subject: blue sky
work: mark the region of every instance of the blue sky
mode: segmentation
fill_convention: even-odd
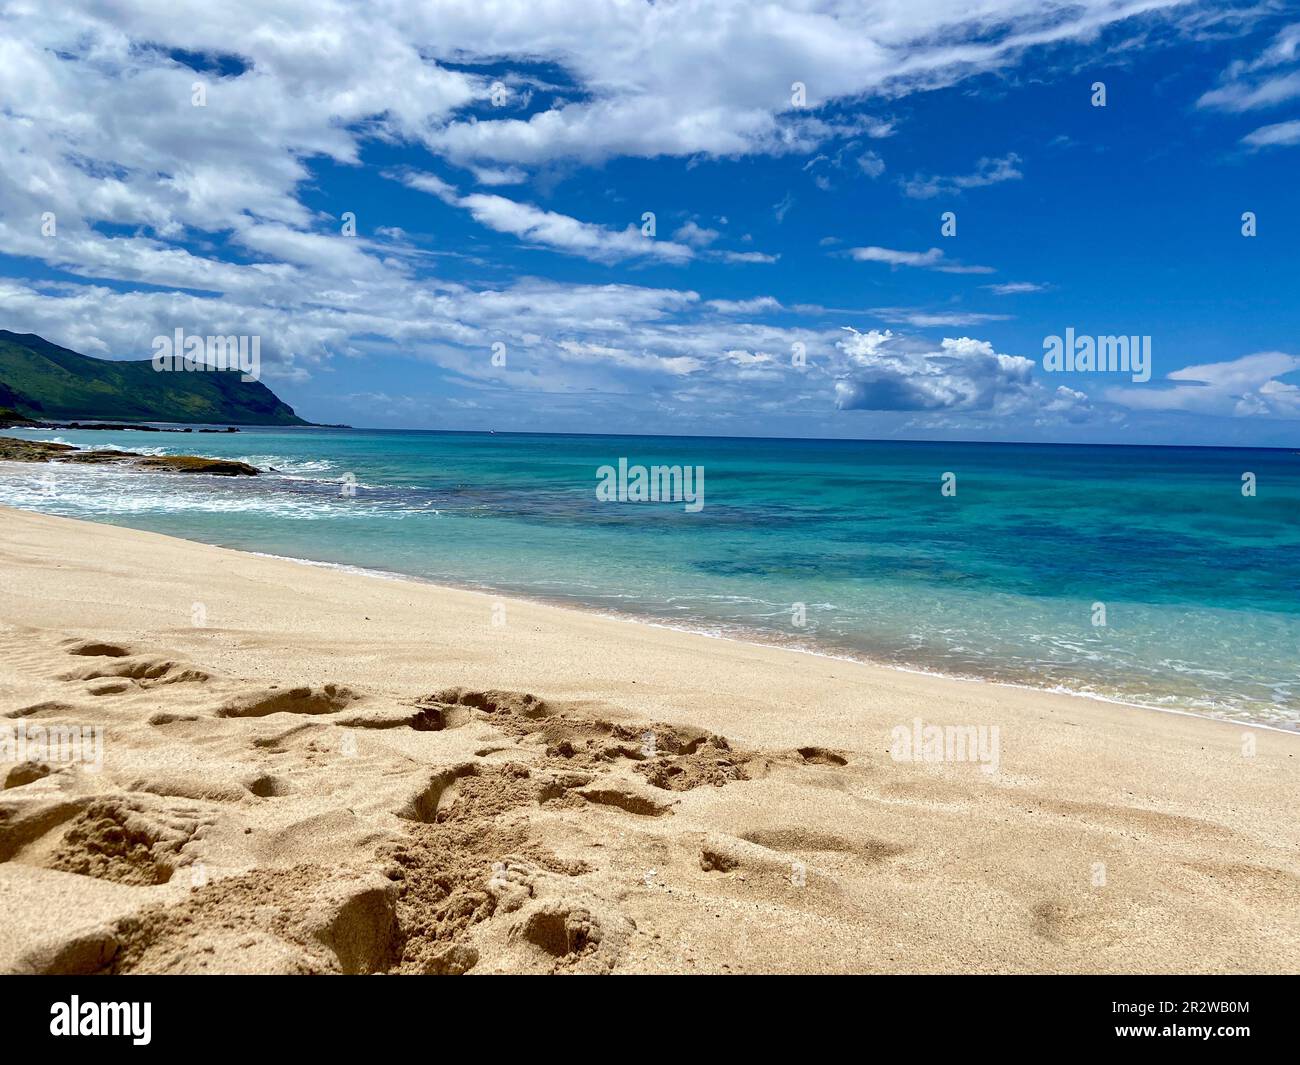
[[[7,151],[0,183],[0,324],[106,358],[148,358],[153,337],[184,331],[261,336],[265,381],[308,419],[383,427],[1271,445],[1300,445],[1300,11],[1294,5],[1095,0],[1066,5],[1013,0],[758,4],[707,3],[387,4],[382,19],[351,3],[300,0],[268,20],[258,5],[127,4],[72,3],[61,21],[7,9],[0,17],[0,123]],[[1045,336],[1150,336],[1151,380],[1118,373],[1048,373],[1041,364]],[[1258,236],[1241,235],[1245,211],[1256,214]],[[956,213],[956,236],[941,235],[943,212]],[[341,232],[344,212],[356,214],[356,236]],[[641,234],[644,212],[655,214],[655,236]]]

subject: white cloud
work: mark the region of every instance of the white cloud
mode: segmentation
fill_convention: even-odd
[[[858,172],[874,179],[885,171],[885,162],[875,151],[860,151],[860,142],[855,138],[842,144],[833,151],[822,152],[812,157],[803,165],[802,170],[811,175],[815,185],[823,191],[831,191],[841,177],[855,165]],[[887,130],[892,133],[892,125]]]
[[[780,255],[760,252],[741,252],[718,250],[711,253],[713,257],[725,262],[734,263],[770,264],[779,261]]]
[[[1009,282],[986,285],[981,287],[990,291],[997,295],[1011,295],[1042,292],[1047,290],[1049,286],[1040,283],[1030,282]]]
[[[646,257],[681,263],[693,258],[693,251],[684,245],[643,236],[640,229],[631,222],[624,230],[613,230],[498,196],[477,193],[461,197],[457,203],[468,210],[476,221],[492,229],[517,236],[526,243],[541,245],[601,262],[614,262],[630,258]]]
[[[877,246],[851,248],[849,253],[856,261],[879,262],[886,263],[893,266],[902,265],[914,267],[930,267],[939,263],[943,258],[944,253],[939,248],[932,248],[925,252],[916,252],[890,249]]]
[[[794,342],[802,342],[812,357],[832,352],[836,331],[768,326],[743,319],[745,308],[707,307],[695,292],[621,284],[587,285],[528,280],[492,289],[442,284],[390,275],[333,292],[288,286],[283,304],[265,305],[256,294],[222,297],[159,291],[122,292],[99,285],[0,282],[6,328],[39,333],[56,343],[105,357],[148,358],[153,338],[181,326],[194,333],[249,333],[262,336],[263,366],[267,381],[302,380],[339,352],[358,358],[397,357],[430,362],[463,387],[549,393],[548,397],[665,392],[674,397],[688,384],[696,398],[708,392],[719,405],[735,398],[734,383],[757,368],[733,355],[737,351],[789,353]],[[829,379],[810,370],[808,380],[820,381],[821,398],[809,403],[824,410],[829,404]],[[505,343],[509,354],[505,369],[491,365],[492,344]],[[792,369],[773,383],[773,396],[789,395]],[[761,386],[761,379],[747,376],[742,379]]]
[[[1242,112],[1272,107],[1300,97],[1300,70],[1279,73],[1277,68],[1296,63],[1300,58],[1300,22],[1283,28],[1260,55],[1251,61],[1237,60],[1223,74],[1220,86],[1203,94],[1197,102],[1198,107],[1233,112]]]
[[[1206,93],[1198,101],[1198,106],[1234,112],[1241,112],[1275,106],[1300,96],[1300,71],[1245,83],[1234,83]]]
[[[388,174],[387,176],[399,179],[410,187],[436,196],[453,205],[457,205],[459,201],[459,192],[455,187],[436,175],[427,172],[413,171],[407,171],[400,174]]]
[[[919,252],[891,249],[878,246],[866,246],[849,249],[848,253],[855,261],[884,263],[893,267],[902,266],[928,269],[946,273],[961,274],[986,274],[995,272],[992,267],[963,265],[946,259],[943,250],[933,247],[924,252]]]
[[[1242,138],[1242,142],[1251,148],[1256,150],[1269,147],[1288,146],[1300,144],[1300,120],[1292,120],[1258,128]]]
[[[847,328],[848,336],[837,345],[847,358],[847,372],[835,382],[837,407],[846,410],[904,411],[984,411],[1006,402],[1026,399],[1033,387],[1031,359],[998,354],[988,342],[965,338],[944,338],[938,350],[915,350],[888,330],[863,333]]]
[[[1180,5],[1178,0],[1089,0],[1043,7],[1040,0],[975,0],[957,4],[936,0],[901,5],[888,0],[826,5],[807,0],[756,7],[744,0],[681,4],[610,4],[594,9],[575,3],[410,8],[402,28],[426,44],[430,55],[457,59],[519,55],[556,63],[575,81],[574,99],[528,117],[456,119],[432,126],[425,139],[432,149],[455,161],[485,161],[535,167],[560,158],[594,162],[616,156],[730,156],[760,153],[809,153],[831,136],[888,136],[892,122],[879,118],[850,125],[826,119],[818,109],[833,100],[899,96],[1014,64],[1027,48],[1090,38],[1110,23]],[[808,108],[792,107],[789,86],[797,81],[808,85]],[[718,63],[718,56],[745,56],[745,63]]]
[[[980,158],[973,173],[948,177],[918,175],[900,182],[904,194],[912,198],[927,199],[943,194],[955,194],[973,188],[982,187],[1023,178],[1023,174],[1018,168],[1021,159],[1014,152],[1000,158]]]
[[[880,155],[873,151],[868,151],[857,158],[857,164],[862,172],[873,179],[880,176],[886,168],[885,162]]]
[[[722,314],[743,315],[752,315],[779,311],[783,310],[781,303],[772,296],[764,296],[745,300],[713,300],[707,301],[706,305],[712,309]]]
[[[184,7],[155,0],[113,5],[71,0],[53,17],[40,5],[9,4],[0,15],[0,130],[7,151],[0,172],[0,245],[10,257],[36,259],[74,282],[0,281],[6,324],[94,354],[145,358],[152,337],[180,325],[197,333],[259,333],[269,379],[302,378],[342,352],[359,359],[391,354],[434,363],[466,388],[529,388],[578,397],[628,389],[627,373],[701,409],[733,396],[737,379],[765,389],[754,402],[822,410],[830,403],[836,332],[778,327],[760,319],[781,309],[771,297],[705,301],[689,289],[541,282],[528,278],[453,284],[426,269],[446,249],[425,250],[361,206],[357,237],[344,237],[316,205],[347,211],[311,184],[322,163],[358,168],[372,147],[423,145],[489,190],[613,156],[809,154],[892,133],[891,117],[839,117],[831,101],[880,103],[1017,62],[1025,48],[1091,36],[1106,24],[1171,5],[1174,0],[1084,0],[1044,10],[1040,0],[866,0],[859,4],[641,3],[511,2],[371,7],[352,0],[293,0],[273,10],[249,0]],[[773,255],[641,237],[638,229],[603,226],[485,191],[468,194],[428,172],[404,178],[493,229],[534,245],[600,262],[775,261]],[[862,259],[957,273],[991,273],[945,260],[942,253],[858,249]],[[472,71],[484,61],[514,67],[506,107],[488,102],[491,79]],[[173,49],[199,56],[238,56],[225,76],[171,59]],[[792,342],[807,344],[810,368],[794,379],[785,365]],[[844,169],[871,173],[876,156],[857,144]],[[504,379],[488,362],[496,340],[512,352]],[[807,82],[813,107],[792,108],[789,84]],[[41,237],[38,219],[48,210],[58,217],[58,237]],[[191,104],[194,82],[206,89],[206,107]],[[781,220],[795,201],[789,192],[773,209]],[[532,77],[540,63],[557,85]],[[718,55],[745,56],[745,63],[718,63]]]
[[[673,237],[682,243],[696,247],[705,247],[713,243],[720,235],[717,230],[700,227],[694,220],[689,220],[674,232]]]
[[[937,349],[924,341],[896,336],[891,330],[862,332],[846,328],[847,335],[836,345],[845,358],[835,382],[836,405],[840,410],[891,412],[926,412],[962,415],[1030,416],[1045,421],[1082,421],[1092,413],[1087,395],[1064,387],[1049,391],[1034,380],[1032,359],[998,353],[990,342],[966,337],[943,339]]]
[[[673,263],[688,262],[696,254],[688,245],[644,236],[638,226],[630,222],[623,230],[614,230],[493,194],[475,193],[461,196],[454,187],[435,175],[423,172],[406,172],[396,176],[410,187],[431,193],[451,205],[467,210],[478,223],[496,231],[516,236],[523,242],[605,263],[641,258],[651,258]]]
[[[1011,316],[1003,314],[959,311],[933,311],[910,308],[890,307],[873,308],[871,312],[886,321],[894,324],[903,323],[919,328],[946,327],[969,327],[991,322],[1008,320]]]
[[[675,356],[661,357],[646,353],[635,353],[623,348],[582,341],[561,340],[558,345],[563,361],[594,363],[617,366],[624,369],[670,374],[674,376],[685,376],[700,370],[704,364],[700,359],[688,356]]]
[[[529,176],[526,171],[516,167],[472,167],[471,170],[477,183],[488,186],[500,186],[521,184],[527,181]]]
[[[1133,409],[1183,411],[1202,414],[1239,417],[1259,416],[1300,419],[1300,386],[1282,381],[1282,377],[1300,370],[1300,356],[1279,352],[1261,352],[1225,362],[1189,366],[1169,374],[1166,379],[1177,383],[1173,388],[1131,387],[1109,389],[1106,399]]]
[[[736,366],[747,367],[770,365],[774,363],[774,356],[768,353],[760,352],[754,352],[738,349],[725,352],[725,357]]]
[[[723,262],[771,264],[778,261],[779,256],[755,251],[739,252],[708,247],[720,236],[719,231],[702,227],[690,220],[676,230],[672,241],[645,236],[634,222],[622,230],[614,230],[496,195],[477,193],[461,195],[456,188],[434,174],[409,171],[389,175],[414,188],[431,193],[450,205],[467,210],[476,221],[490,229],[516,236],[523,242],[605,263],[644,258],[682,264],[699,256]]]

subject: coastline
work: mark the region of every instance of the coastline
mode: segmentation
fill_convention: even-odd
[[[0,880],[21,902],[0,946],[0,969],[163,971],[1111,971],[1295,971],[1300,968],[1300,831],[1286,815],[1300,803],[1300,738],[1281,730],[977,680],[937,676],[408,579],[255,555],[146,532],[1,508],[0,545],[9,587],[0,614],[0,712],[8,721],[101,723],[108,731],[102,774],[67,765],[1,794],[9,828]],[[998,728],[1000,765],[895,760],[890,730],[925,724]],[[451,929],[420,877],[420,858],[448,862],[482,918]],[[108,852],[75,853],[97,819],[142,825],[152,866]],[[56,890],[80,899],[97,920],[72,938],[98,946],[73,950],[40,900]],[[279,917],[230,935],[254,887]],[[486,844],[448,857],[445,834],[459,825]],[[130,652],[106,656],[68,653],[81,639]],[[179,948],[181,926],[212,948],[207,954]],[[636,749],[646,732],[657,737],[651,757]],[[302,707],[276,701],[303,687]]]
[[[927,677],[950,682],[979,684],[1104,703],[1138,711],[1177,715],[1226,724],[1250,730],[1259,729],[1296,736],[1300,735],[1300,726],[1284,727],[1254,720],[1244,720],[1176,707],[1159,706],[1083,689],[1043,685],[985,676],[945,672],[920,666],[890,662],[847,651],[833,651],[781,640],[760,630],[713,631],[700,624],[675,624],[646,615],[536,594],[427,579],[415,575],[350,564],[211,545],[263,558],[316,568],[339,571],[373,579],[412,583],[433,588],[477,594],[496,600],[523,602],[597,617],[612,621],[682,633],[687,635],[757,647],[772,648],[791,653]]]
[[[1090,699],[1136,709],[1225,721],[1239,726],[1300,734],[1300,724],[1279,713],[1280,725],[1268,721],[1264,707],[1245,709],[1228,699],[1197,700],[1187,693],[1179,695],[1165,693],[1170,705],[1163,705],[1159,694],[1145,696],[1129,684],[1100,685],[1076,675],[1066,680],[1047,678],[987,658],[976,668],[956,669],[918,657],[901,660],[847,643],[842,639],[801,636],[741,622],[698,617],[678,622],[652,607],[631,609],[609,604],[608,597],[597,594],[585,597],[578,593],[552,595],[536,589],[469,580],[458,581],[446,576],[427,577],[413,572],[257,549],[250,545],[228,545],[215,538],[180,537],[194,542],[302,565],[327,568],[389,580],[407,581],[431,587],[470,591],[494,597],[529,602],[713,638],[782,649],[825,658],[934,677]],[[271,468],[263,468],[264,480],[304,481],[316,484],[335,484],[332,478],[285,473]],[[0,460],[0,474],[29,473],[30,464]],[[229,457],[204,456],[214,462],[230,462]],[[113,525],[119,528],[139,528],[135,525]],[[98,520],[79,516],[73,520]]]
[[[257,465],[262,476],[225,480],[119,473],[93,465],[55,464],[41,474],[6,478],[1,503],[136,527],[242,550],[357,566],[423,581],[578,607],[684,629],[942,675],[969,677],[1285,729],[1300,730],[1294,662],[1300,622],[1284,589],[1299,578],[1286,504],[1300,489],[1287,462],[1262,472],[1275,488],[1266,500],[1239,506],[1214,491],[1238,461],[1226,453],[1188,464],[1135,453],[1138,470],[1097,469],[1090,457],[1035,453],[1017,466],[996,447],[944,458],[940,465],[966,464],[979,492],[960,507],[936,504],[925,491],[934,445],[816,450],[798,460],[810,478],[794,499],[781,497],[782,455],[702,454],[727,502],[691,519],[670,520],[655,508],[599,507],[578,490],[585,470],[618,449],[617,441],[598,437],[554,454],[525,481],[509,472],[526,467],[531,446],[475,443],[459,436],[402,438],[390,466],[379,436],[257,432],[248,438],[216,436],[203,454]],[[1150,525],[1139,549],[1123,548],[1110,538],[1135,506]],[[99,446],[104,433],[69,434],[68,444]],[[1085,509],[1061,507],[1060,499],[1082,492],[1094,503]],[[116,447],[136,446],[119,433]],[[830,533],[818,523],[833,514]]]

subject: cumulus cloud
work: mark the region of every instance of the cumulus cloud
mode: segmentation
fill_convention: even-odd
[[[980,413],[1042,412],[1070,416],[1087,408],[1087,396],[1070,390],[1045,391],[1033,378],[1033,360],[996,352],[990,342],[966,337],[943,339],[937,349],[897,336],[890,330],[862,332],[847,328],[847,336],[837,344],[845,359],[844,371],[835,382],[836,405],[842,410]]]
[[[705,247],[714,242],[720,234],[717,230],[701,227],[691,219],[677,229],[673,235],[675,239],[685,244],[697,247]]]
[[[359,0],[295,0],[272,11],[250,0],[177,7],[157,0],[111,5],[71,0],[53,17],[39,5],[9,4],[0,11],[0,131],[7,149],[0,173],[0,244],[13,262],[38,261],[40,279],[0,279],[6,324],[94,354],[144,358],[152,337],[181,326],[194,333],[259,333],[268,378],[301,379],[340,355],[363,359],[391,354],[435,364],[466,389],[520,388],[576,397],[635,388],[705,411],[740,393],[756,409],[826,409],[843,352],[832,329],[778,326],[762,319],[782,309],[771,296],[707,301],[690,288],[541,281],[512,272],[510,263],[474,261],[473,281],[449,281],[435,268],[443,256],[467,255],[413,234],[422,225],[361,213],[357,236],[344,236],[321,172],[359,173],[374,152],[432,151],[440,168],[461,167],[460,187],[428,171],[402,178],[493,230],[530,245],[600,263],[773,262],[775,254],[721,249],[702,227],[688,238],[646,240],[635,226],[601,225],[492,191],[616,156],[729,158],[760,153],[826,155],[815,173],[873,174],[883,164],[864,145],[894,132],[890,116],[842,113],[841,103],[878,112],[908,93],[1014,64],[1027,48],[1090,37],[1107,25],[1175,0],[1085,0],[1044,10],[1040,0],[844,4],[638,3],[595,5],[579,1],[383,5],[381,17]],[[942,253],[864,248],[855,259],[955,273],[992,272],[946,260]],[[797,342],[809,350],[808,370],[792,379],[788,354]],[[515,68],[498,75],[511,91],[497,107],[486,66]],[[512,353],[504,376],[489,365],[490,346],[500,340]],[[809,107],[795,107],[788,94],[793,80],[809,83]],[[779,222],[795,201],[788,192],[772,208]],[[939,350],[974,367],[985,355]],[[40,219],[57,216],[57,236],[42,236]],[[718,55],[747,56],[746,63],[718,63]]]
[[[732,384],[753,369],[732,356],[737,351],[789,353],[798,342],[814,357],[834,351],[835,331],[765,325],[706,305],[694,291],[619,284],[586,285],[527,279],[490,289],[431,283],[394,274],[324,298],[314,292],[282,305],[264,304],[257,296],[221,296],[152,290],[123,292],[100,285],[0,281],[6,328],[39,333],[54,342],[103,357],[149,358],[152,339],[182,326],[190,332],[261,335],[264,373],[269,381],[303,380],[338,353],[361,359],[398,356],[437,365],[451,382],[470,388],[548,393],[548,400],[564,395],[645,394],[667,388],[675,397],[684,386],[720,405],[735,394]],[[510,353],[505,369],[491,365],[492,344],[502,342]],[[789,396],[790,372],[772,394]]]
[[[989,343],[965,338],[945,338],[937,351],[914,351],[897,344],[891,330],[862,333],[848,329],[849,336],[838,344],[848,359],[849,374],[836,382],[837,406],[847,410],[916,411],[929,410],[988,410],[998,395],[1009,391],[1022,392],[1031,384],[1033,363],[1029,359],[997,355]]]

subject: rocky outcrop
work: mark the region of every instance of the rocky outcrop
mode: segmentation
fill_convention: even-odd
[[[114,449],[81,450],[71,445],[40,441],[32,441],[0,436],[0,461],[41,462],[51,461],[93,464],[127,463],[143,468],[182,473],[193,473],[223,476],[255,476],[260,471],[252,465],[236,460],[189,456],[144,456],[134,452]]]
[[[258,473],[257,468],[246,463],[234,460],[205,458],[192,456],[155,456],[141,459],[137,464],[142,467],[166,470],[181,473],[202,473],[223,476],[252,476]]]

